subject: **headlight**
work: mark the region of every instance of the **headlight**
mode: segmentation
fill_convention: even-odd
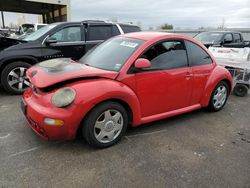
[[[71,88],[63,88],[58,90],[57,90],[53,96],[52,97],[52,102],[54,106],[55,104],[55,106],[60,108],[61,107],[65,107],[69,105],[74,101],[76,94],[75,90],[74,90]]]

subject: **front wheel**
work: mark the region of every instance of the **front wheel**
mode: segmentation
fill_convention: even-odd
[[[227,83],[223,81],[221,81],[215,88],[212,93],[209,103],[208,108],[209,111],[213,111],[215,112],[221,110],[224,106],[225,105],[229,95],[229,87]]]
[[[29,83],[27,76],[26,78],[26,73],[27,69],[32,65],[29,64],[24,62],[18,61],[19,62],[14,62],[10,64],[7,65],[3,70],[1,76],[1,82],[4,89],[6,91],[11,94],[22,94],[30,85],[30,81]]]
[[[105,102],[95,107],[87,116],[84,122],[83,121],[82,130],[83,136],[88,143],[92,146],[98,148],[103,148],[108,147],[118,142],[124,134],[127,128],[128,122],[128,116],[126,111],[123,106],[118,103],[114,102]]]

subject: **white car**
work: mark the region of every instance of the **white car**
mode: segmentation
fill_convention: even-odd
[[[12,35],[11,34],[11,38],[15,38],[22,39],[26,37],[28,35],[47,25],[48,24],[35,23],[37,24],[31,24],[25,23],[27,24],[23,24],[20,26],[19,27],[17,31],[17,32]]]

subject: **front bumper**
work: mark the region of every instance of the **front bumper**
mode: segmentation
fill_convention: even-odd
[[[21,107],[30,128],[41,137],[46,140],[70,140],[75,138],[76,133],[81,121],[81,117],[75,113],[74,105],[71,105],[71,107],[65,108],[57,108],[48,104],[50,104],[50,96],[37,96],[30,88],[24,92],[23,99],[21,103]],[[46,124],[44,121],[45,118],[49,118],[62,120],[65,123],[61,126],[54,126]]]

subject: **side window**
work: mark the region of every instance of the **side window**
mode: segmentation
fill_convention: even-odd
[[[55,39],[59,42],[70,42],[81,41],[81,30],[80,26],[73,26],[75,27],[70,27],[64,28],[55,33],[50,37],[55,38],[57,38]]]
[[[234,39],[235,44],[236,43],[241,42],[241,37],[239,33],[234,33],[233,35]]]
[[[185,41],[187,49],[189,60],[190,65],[193,66],[209,64],[213,63],[212,62],[212,61],[210,57],[202,48],[195,44],[191,42],[187,41]]]
[[[188,66],[188,63],[186,51],[185,47],[184,42],[180,41],[176,41],[172,40],[174,41],[168,41],[157,44],[152,47],[145,52],[141,57],[144,58],[149,59],[147,60],[151,61],[151,65],[153,69],[172,69],[177,68],[184,67]]]
[[[113,25],[112,28],[112,36],[120,35],[120,32],[116,25]]]
[[[112,26],[89,26],[88,31],[88,39],[89,41],[98,40],[104,40],[110,38],[112,35]]]
[[[228,33],[224,36],[224,40],[226,44],[227,43],[233,42],[233,39],[232,34]]]

